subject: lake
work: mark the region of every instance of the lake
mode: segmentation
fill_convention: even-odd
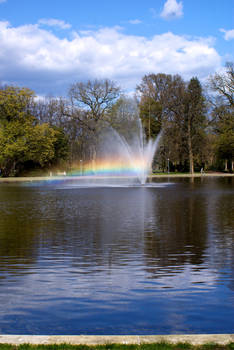
[[[171,178],[155,179],[151,186],[80,186],[74,182],[0,183],[0,334],[51,334],[72,335],[87,334],[110,335],[135,334],[142,335],[151,334],[234,333],[234,187],[234,178],[206,177],[199,178]]]

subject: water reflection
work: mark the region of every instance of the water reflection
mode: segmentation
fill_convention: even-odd
[[[122,188],[66,188],[60,184],[48,186],[36,185],[29,186],[15,185],[0,185],[0,296],[2,306],[0,310],[0,333],[66,334],[156,334],[186,332],[206,333],[225,332],[232,333],[234,276],[234,257],[233,192],[233,179],[195,179],[192,183],[185,178],[169,184],[161,182],[156,187]]]

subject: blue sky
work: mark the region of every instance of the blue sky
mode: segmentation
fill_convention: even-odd
[[[125,90],[133,90],[140,81],[144,74],[161,72],[169,74],[179,74],[187,80],[196,75],[203,81],[211,74],[222,69],[226,61],[234,61],[234,0],[171,0],[137,1],[125,0],[111,1],[101,0],[97,1],[63,0],[0,0],[0,82],[30,87],[38,94],[65,95],[70,84],[76,81],[98,78],[108,78],[114,80]]]

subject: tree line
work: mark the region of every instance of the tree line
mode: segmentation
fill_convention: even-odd
[[[107,79],[101,80],[91,80],[87,82],[78,82],[71,85],[67,97],[38,99],[30,89],[13,86],[0,86],[0,176],[14,176],[26,174],[33,170],[63,169],[68,171],[81,162],[95,159],[97,155],[97,146],[102,136],[103,129],[108,125],[126,137],[134,131],[133,116],[140,116],[147,140],[155,137],[161,132],[161,141],[153,165],[153,170],[158,171],[172,171],[193,173],[201,169],[233,172],[234,127],[233,93],[234,89],[234,63],[227,63],[225,71],[210,77],[206,84],[202,86],[198,78],[194,77],[187,82],[179,75],[171,75],[162,73],[145,75],[137,87],[134,98],[123,94],[119,86],[114,82]]]

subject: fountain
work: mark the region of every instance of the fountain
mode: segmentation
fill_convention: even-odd
[[[125,100],[128,109],[127,113],[120,110],[114,120],[112,116],[111,123],[104,122],[101,127],[95,149],[95,157],[90,161],[86,162],[82,160],[79,171],[75,171],[70,175],[78,176],[82,175],[82,181],[93,185],[102,184],[119,185],[117,184],[134,185],[145,185],[147,181],[147,177],[151,172],[152,162],[161,136],[161,132],[155,140],[146,141],[141,120],[139,116],[137,103],[132,99]]]
[[[128,134],[128,138],[122,135],[112,128],[108,128],[103,132],[97,153],[97,158],[94,163],[93,161],[92,168],[93,175],[99,177],[104,176],[112,180],[118,178],[129,182],[130,183],[139,183],[143,185],[146,183],[148,175],[150,174],[154,155],[161,136],[161,134],[154,140],[145,141],[144,134],[141,122],[139,118],[138,123],[138,130],[133,132],[132,135]],[[89,170],[89,166],[85,169]]]

